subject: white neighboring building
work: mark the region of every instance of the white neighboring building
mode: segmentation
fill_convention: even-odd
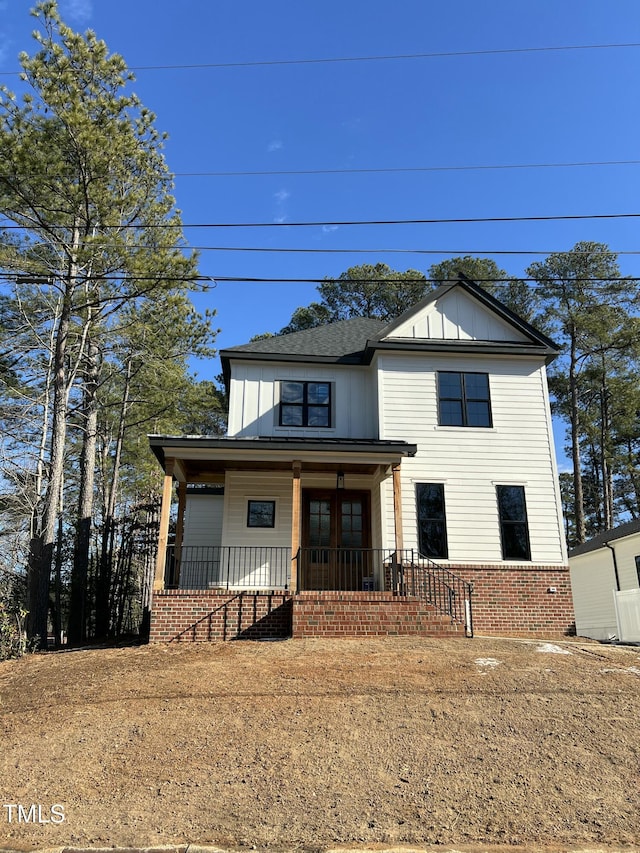
[[[640,607],[640,520],[634,520],[599,534],[588,542],[573,549],[569,555],[571,583],[576,622],[576,633],[581,636],[603,641],[619,639],[634,641],[635,633],[627,627],[628,634],[621,636],[616,610],[616,592],[630,593],[618,597],[619,605]]]

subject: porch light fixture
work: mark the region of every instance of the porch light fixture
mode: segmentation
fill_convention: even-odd
[[[345,485],[345,477],[344,472],[340,471],[337,472],[336,489],[344,489]]]

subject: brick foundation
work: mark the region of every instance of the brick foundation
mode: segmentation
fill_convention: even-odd
[[[452,625],[448,617],[438,614],[418,598],[397,596],[391,592],[305,592],[294,595],[289,592],[255,592],[166,590],[154,593],[149,642],[199,642],[247,639],[322,637],[330,638],[408,635],[437,637],[465,635],[463,627]],[[474,633],[481,635],[547,637],[574,634],[575,627],[568,567],[556,566],[456,564],[446,567],[474,585],[472,601]]]
[[[286,638],[291,636],[291,592],[240,592],[216,590],[207,591],[165,590],[154,592],[153,599],[149,642],[205,642],[244,639]]]
[[[516,636],[564,636],[575,634],[574,614],[568,566],[520,565],[486,565],[458,564],[446,566],[453,572],[474,585],[472,600],[474,633],[481,635]],[[549,588],[555,588],[556,592],[549,592]]]
[[[452,625],[449,617],[440,615],[418,598],[410,597],[398,597],[390,592],[339,592],[324,591],[300,593],[293,598],[293,638],[315,637],[334,638],[395,636],[404,635],[465,637],[464,627]]]

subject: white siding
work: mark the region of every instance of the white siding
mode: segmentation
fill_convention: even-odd
[[[224,501],[223,495],[211,495],[192,493],[187,495],[184,520],[184,528],[183,541],[185,545],[194,546],[217,546],[221,545],[222,535],[223,505]]]
[[[471,296],[460,289],[454,289],[410,318],[392,332],[388,339],[401,338],[413,338],[523,342],[528,340],[525,336],[508,323],[502,320]]]
[[[610,639],[618,634],[613,592],[616,588],[616,583],[613,558],[610,548],[604,546],[595,550],[569,558],[572,590],[576,619],[576,628],[578,635],[600,640]],[[615,552],[620,589],[624,591],[638,589],[639,585],[635,561],[635,557],[640,555],[640,533],[636,533],[609,543]]]
[[[638,589],[638,576],[635,564],[635,557],[640,555],[640,532],[614,541],[610,543],[615,550],[616,560],[620,585],[621,590]]]
[[[421,482],[443,482],[445,487],[446,517],[450,562],[502,562],[495,484],[518,484],[524,486],[531,544],[531,562],[542,564],[566,564],[566,559],[544,369],[537,360],[490,357],[386,354],[378,358],[381,430],[382,439],[403,439],[418,445],[417,456],[402,462],[402,505],[406,547],[417,547],[415,484]],[[437,370],[475,371],[489,374],[493,426],[489,428],[438,427],[436,374]],[[385,542],[393,542],[392,488],[389,482],[383,485],[386,506]]]
[[[233,436],[282,436],[326,438],[337,436],[344,438],[377,438],[374,398],[374,381],[370,369],[358,367],[334,367],[323,365],[302,364],[298,365],[234,362],[232,366],[228,435]],[[279,427],[279,383],[284,380],[332,382],[332,427],[317,429]]]
[[[225,500],[222,542],[223,546],[257,546],[290,547],[291,543],[292,497],[292,473],[284,471],[227,471],[225,483]],[[248,528],[247,523],[248,502],[250,499],[263,500],[276,500],[275,528]]]
[[[614,598],[616,586],[612,556],[607,548],[570,558],[570,573],[577,635],[599,640],[608,640],[617,636],[617,625]]]

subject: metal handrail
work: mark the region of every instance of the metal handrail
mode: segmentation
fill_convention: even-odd
[[[406,594],[417,595],[436,607],[439,612],[449,616],[453,622],[463,625],[467,636],[473,637],[473,616],[472,605],[473,585],[425,555],[418,553],[417,558],[412,560],[410,564],[402,566],[402,582],[406,589]]]

